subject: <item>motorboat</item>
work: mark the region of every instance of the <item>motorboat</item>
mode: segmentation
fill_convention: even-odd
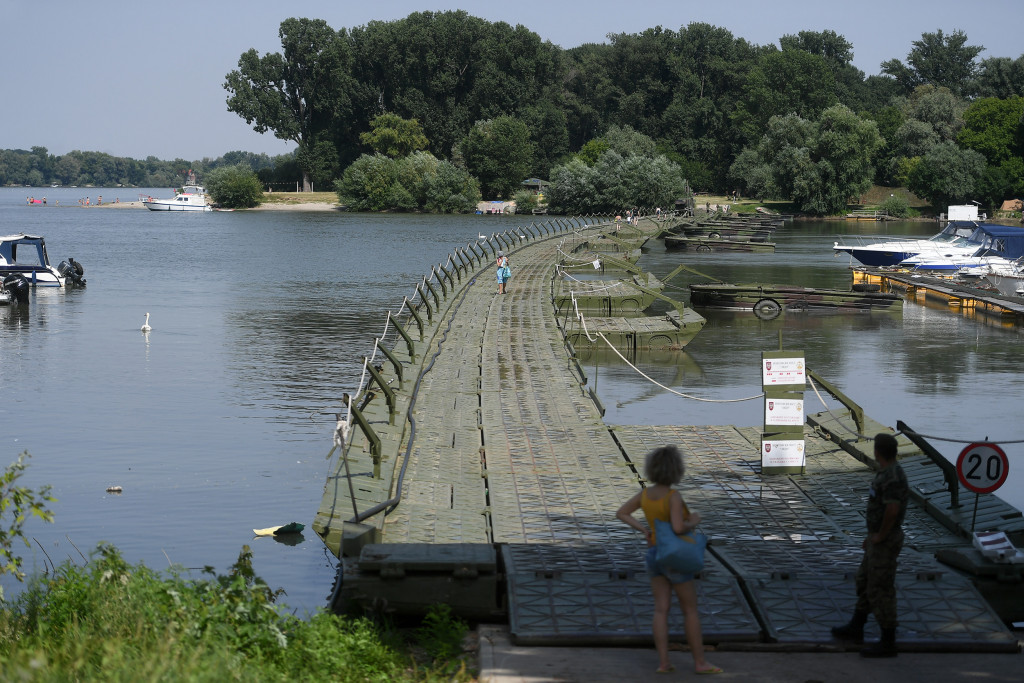
[[[139,196],[142,202],[150,211],[192,211],[205,212],[212,211],[213,207],[208,203],[206,191],[204,187],[196,184],[195,174],[190,170],[185,184],[180,190],[176,190],[173,198],[167,199],[156,199],[150,196]]]
[[[0,237],[0,279],[6,284],[10,278],[18,276],[24,279],[28,285],[54,287],[63,287],[67,285],[85,286],[84,268],[72,258],[62,262],[55,268],[49,263],[44,237],[20,233]]]
[[[1024,228],[990,224],[980,224],[968,240],[969,247],[955,246],[935,252],[923,252],[917,255],[903,260],[897,265],[915,270],[957,272],[964,268],[992,266],[996,269],[1008,269],[1010,263],[1019,261],[1024,255]]]
[[[1024,297],[1024,258],[1015,260],[1001,259],[997,257],[991,257],[985,264],[963,267],[957,271],[956,277],[962,281],[973,282],[984,281],[996,289],[1001,294],[1005,296]]]
[[[905,260],[922,254],[937,255],[944,253],[964,254],[975,250],[981,245],[971,242],[971,237],[980,225],[988,225],[979,221],[977,206],[973,205],[950,206],[948,213],[950,219],[942,231],[926,239],[908,239],[902,236],[841,236],[833,245],[834,254],[847,253],[862,264],[868,266],[894,266]]]

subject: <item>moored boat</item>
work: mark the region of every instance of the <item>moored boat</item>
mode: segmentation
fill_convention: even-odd
[[[928,257],[949,254],[968,255],[982,245],[972,237],[979,228],[993,225],[980,221],[976,205],[948,206],[950,220],[940,232],[926,239],[909,239],[904,236],[840,236],[833,244],[834,255],[845,252],[865,266],[894,266],[907,259],[919,256]]]
[[[15,275],[23,277],[28,284],[36,286],[61,287],[68,285],[85,286],[84,270],[80,264],[72,258],[67,261],[63,261],[56,267],[51,266],[48,257],[44,237],[20,233],[0,237],[0,280],[4,280],[10,276]]]
[[[208,203],[205,188],[196,184],[195,174],[190,170],[185,184],[180,191],[175,190],[175,196],[170,199],[156,199],[150,196],[140,196],[140,200],[150,211],[180,211],[201,212],[212,211],[213,207]]]

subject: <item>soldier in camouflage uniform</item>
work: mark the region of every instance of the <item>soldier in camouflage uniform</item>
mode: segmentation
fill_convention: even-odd
[[[905,516],[909,492],[906,476],[897,461],[897,441],[891,434],[881,433],[875,436],[874,455],[879,468],[870,488],[866,517],[868,534],[863,544],[865,552],[856,576],[857,601],[854,615],[847,625],[832,628],[833,637],[862,643],[864,627],[869,614],[873,613],[881,630],[881,640],[862,649],[860,655],[867,657],[892,657],[897,655],[895,636],[897,613],[895,582],[898,556],[903,544],[902,522]]]

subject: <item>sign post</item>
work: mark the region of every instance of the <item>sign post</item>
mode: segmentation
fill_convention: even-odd
[[[762,352],[762,389],[764,393],[764,423],[761,441],[761,474],[803,473],[806,461],[805,456],[803,397],[806,383],[806,368],[803,351],[782,351]]]
[[[959,481],[967,488],[976,493],[971,529],[974,530],[980,494],[994,492],[1007,480],[1009,464],[1006,454],[998,444],[987,442],[976,442],[970,444],[961,451],[956,463],[956,468]]]
[[[1007,478],[1009,463],[1006,454],[998,444],[986,442],[977,442],[970,444],[961,451],[956,463],[956,468],[959,480],[966,488],[977,493],[991,493],[1000,488]]]

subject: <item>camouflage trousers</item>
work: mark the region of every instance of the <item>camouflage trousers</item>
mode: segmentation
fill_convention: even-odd
[[[880,628],[895,628],[897,624],[897,605],[895,584],[898,556],[903,544],[904,536],[902,530],[895,530],[881,543],[867,542],[863,558],[856,575],[857,611],[867,614],[873,613]]]

